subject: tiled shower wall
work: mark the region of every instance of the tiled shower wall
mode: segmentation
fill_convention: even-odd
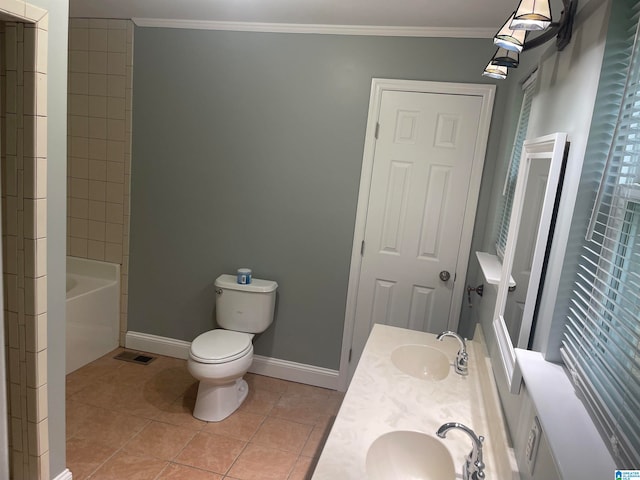
[[[7,394],[9,437],[9,459],[12,479],[49,479],[48,411],[47,404],[47,273],[46,269],[47,159],[47,12],[22,2],[0,3],[0,51],[2,192],[2,224],[4,321],[7,356]],[[29,23],[9,21],[7,13],[26,19]]]
[[[120,342],[123,346],[127,322],[127,305],[130,193],[133,39],[133,23],[127,20],[93,19],[75,19],[69,21],[68,167],[68,228],[67,255],[121,264]]]

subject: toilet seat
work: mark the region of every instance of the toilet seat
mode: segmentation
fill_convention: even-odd
[[[216,364],[227,363],[245,356],[252,352],[252,334],[221,329],[214,329],[198,336],[191,344],[190,353],[192,359],[198,362],[208,364]]]

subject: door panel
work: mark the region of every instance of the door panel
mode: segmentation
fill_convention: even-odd
[[[374,322],[438,333],[447,328],[468,192],[482,106],[482,98],[478,96],[390,91],[382,93],[379,118],[379,135],[376,142],[364,238],[364,248],[357,293],[352,354],[358,359]],[[444,270],[452,273],[449,281],[441,281],[438,274]]]

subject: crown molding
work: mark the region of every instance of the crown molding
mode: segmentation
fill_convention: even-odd
[[[187,29],[235,31],[246,32],[281,33],[343,35],[374,36],[419,37],[462,38],[493,38],[496,29],[476,28],[457,28],[423,27],[350,25],[304,24],[241,22],[169,19],[153,18],[139,18],[131,18],[135,25],[142,27],[170,28]]]

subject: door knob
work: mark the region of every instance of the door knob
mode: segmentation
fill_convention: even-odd
[[[444,270],[440,272],[439,277],[443,282],[445,282],[449,280],[451,276],[449,272],[445,270]]]

